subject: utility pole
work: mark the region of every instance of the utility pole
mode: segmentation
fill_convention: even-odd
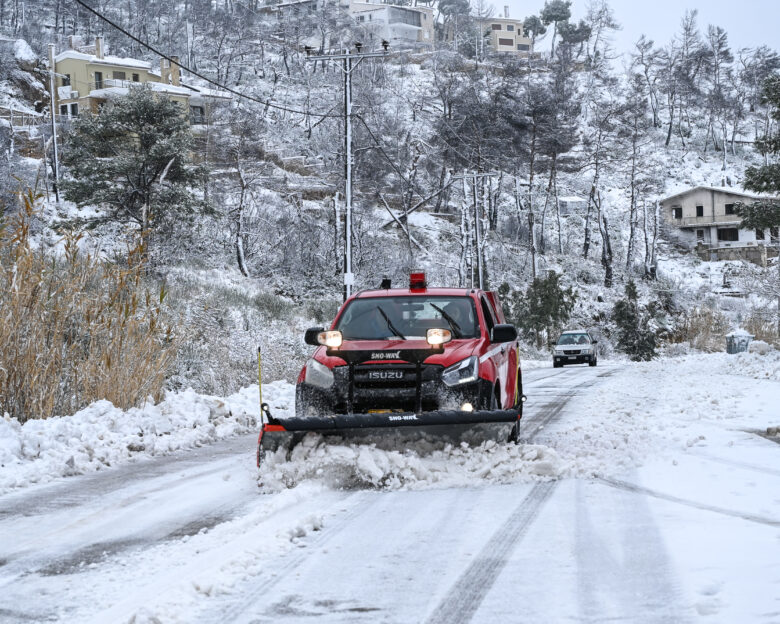
[[[49,44],[49,58],[50,98],[50,102],[51,120],[53,136],[53,153],[54,175],[54,183],[55,199],[58,204],[60,200],[59,193],[59,176],[58,153],[56,115],[55,78],[55,44]]]
[[[310,46],[306,46],[307,60],[311,62],[322,61],[341,60],[344,79],[344,142],[345,164],[345,244],[344,267],[344,292],[343,296],[345,301],[351,296],[354,283],[354,274],[352,270],[352,178],[354,161],[353,156],[353,143],[352,120],[353,111],[352,96],[352,73],[365,58],[385,57],[390,43],[382,41],[383,52],[362,52],[362,43],[355,43],[355,51],[348,48],[339,53],[318,55],[312,55]]]
[[[459,176],[455,176],[451,179],[456,179],[471,180],[472,184],[476,248],[477,254],[477,286],[480,290],[483,289],[482,248],[481,250],[480,216],[478,192],[478,180],[488,178],[497,177],[501,174],[494,172],[479,173],[475,171],[472,172],[465,172]],[[472,287],[474,286],[472,276]]]

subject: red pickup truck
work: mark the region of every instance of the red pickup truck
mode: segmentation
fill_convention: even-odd
[[[453,440],[479,441],[488,438],[516,440],[524,401],[516,328],[506,323],[496,293],[474,289],[428,288],[424,273],[411,273],[409,288],[390,288],[386,281],[381,289],[360,291],[341,306],[329,330],[320,327],[306,330],[306,343],[318,346],[299,374],[296,390],[296,417],[277,420],[269,415],[263,423],[258,446],[258,463],[264,450],[296,442],[307,432],[353,437],[395,435],[399,432],[440,436]]]

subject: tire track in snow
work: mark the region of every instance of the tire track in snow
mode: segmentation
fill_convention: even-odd
[[[459,578],[427,620],[427,624],[456,624],[470,622],[489,590],[503,570],[512,551],[522,539],[544,504],[557,486],[557,481],[538,483],[493,536],[480,553]],[[578,394],[580,389],[593,383],[595,378],[602,378],[613,374],[615,370],[607,370],[594,376],[588,368],[576,376],[584,379],[566,388],[564,393],[554,395],[553,400],[542,405],[538,413],[528,420],[521,432],[521,441],[529,443],[549,424],[557,419],[570,399]],[[547,375],[536,382],[563,376],[562,371],[555,375]],[[524,435],[526,429],[532,430]]]
[[[749,463],[717,456],[713,454],[700,451],[687,450],[689,455],[725,465],[752,471],[762,474],[780,477],[780,470],[773,469],[765,466],[761,466]]]
[[[525,422],[523,427],[523,422],[521,419],[520,441],[524,443],[531,443],[536,436],[548,425],[556,420],[569,400],[576,395],[584,386],[588,386],[592,384],[594,380],[593,376],[589,374],[590,369],[582,369],[586,374],[586,378],[578,383],[566,388],[564,393],[555,395],[554,400],[544,404],[540,407],[539,412],[535,414]],[[615,371],[610,369],[596,375],[596,378],[602,378],[612,375]],[[557,376],[564,374],[560,373]],[[525,432],[530,429],[528,433]]]
[[[226,604],[222,601],[218,610],[218,621],[235,623],[247,620],[247,610],[255,607],[272,589],[300,567],[312,554],[316,548],[320,548],[344,531],[352,520],[365,513],[367,509],[379,503],[378,497],[370,499],[368,491],[358,491],[351,494],[337,505],[352,505],[351,509],[338,516],[337,524],[330,528],[327,521],[314,537],[310,535],[305,543],[305,547],[292,556],[286,557],[283,564],[269,573],[262,573],[251,578],[252,589],[247,590],[242,588],[238,599]],[[205,616],[203,621],[212,621],[209,617]]]
[[[497,530],[482,550],[458,579],[426,621],[429,624],[458,624],[470,622],[485,597],[505,566],[511,553],[527,532],[542,507],[557,486],[557,481],[537,483],[501,527]]]
[[[652,489],[611,478],[601,477],[596,477],[597,481],[613,487],[634,493],[649,496],[702,510],[720,514],[774,527],[780,527],[780,519],[775,519],[716,506],[697,502],[661,492]]]
[[[234,457],[248,451],[254,453],[256,433],[232,437],[197,449],[184,449],[137,462],[114,467],[108,466],[103,470],[88,474],[62,478],[54,482],[31,487],[30,490],[10,491],[0,497],[0,520],[14,516],[31,516],[79,506],[116,491],[125,490],[133,482],[143,482],[169,474],[179,474],[187,469],[202,466],[204,458],[214,460],[223,457]],[[194,478],[216,470],[208,464],[205,469],[175,478]],[[172,472],[163,470],[170,464],[176,464]]]

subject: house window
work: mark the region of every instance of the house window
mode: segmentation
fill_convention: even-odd
[[[703,217],[704,215],[704,206],[702,205],[697,205],[696,208],[696,217]]]
[[[62,86],[70,86],[71,84],[70,74],[65,74],[62,78]]]
[[[505,38],[499,38],[497,43],[501,46],[508,46],[512,47],[514,44],[514,40]]]
[[[133,82],[139,82],[140,80],[139,74],[133,72],[132,77]]]
[[[717,233],[719,241],[732,242],[739,240],[738,235],[738,228],[719,228]]]
[[[123,71],[113,71],[113,79],[116,80],[126,80],[126,73]]]
[[[492,30],[497,31],[502,29],[501,24],[495,24],[495,23],[491,25]]]
[[[672,214],[673,218],[677,220],[681,220],[682,218],[682,207],[673,207],[672,210]]]
[[[364,15],[361,15],[357,16],[357,21],[359,22],[363,22],[365,21],[365,17]]]
[[[696,235],[697,241],[702,242],[703,242],[704,238],[704,230],[702,229],[697,229],[696,231]]]
[[[66,117],[68,114],[68,106],[67,104],[63,104],[61,105],[60,106],[60,115]]]
[[[190,119],[192,124],[196,125],[205,123],[205,111],[204,107],[200,106],[190,106]]]
[[[513,32],[515,29],[514,25],[507,25],[507,31]]]
[[[78,103],[72,103],[70,106],[70,113],[72,117],[78,117],[79,113]]]
[[[780,228],[776,227],[770,227],[770,236],[771,240],[776,242],[780,236],[779,237],[779,232]]]
[[[761,241],[765,240],[765,233],[763,229],[757,229],[755,230],[756,234],[756,239],[757,241]]]
[[[729,204],[725,204],[725,214],[728,215],[734,215],[735,213],[734,205],[735,204],[731,203]]]
[[[530,50],[530,46],[527,44],[517,44],[517,50],[522,51],[528,51]]]
[[[95,71],[94,75],[95,81],[95,88],[98,89],[102,89],[103,87],[103,76],[102,72]]]

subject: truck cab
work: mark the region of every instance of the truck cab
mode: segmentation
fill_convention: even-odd
[[[517,333],[514,327],[507,324],[496,293],[476,289],[428,288],[424,273],[411,273],[409,288],[384,288],[362,291],[349,298],[340,308],[329,330],[314,327],[306,332],[306,342],[318,346],[300,372],[296,388],[296,418],[319,417],[327,414],[378,413],[412,413],[441,411],[474,412],[482,410],[518,410],[518,419],[522,408],[522,390]],[[431,331],[449,333],[449,338],[433,351],[428,336]],[[339,338],[338,351],[327,345],[327,336]],[[358,359],[350,357],[350,353],[361,353]]]

